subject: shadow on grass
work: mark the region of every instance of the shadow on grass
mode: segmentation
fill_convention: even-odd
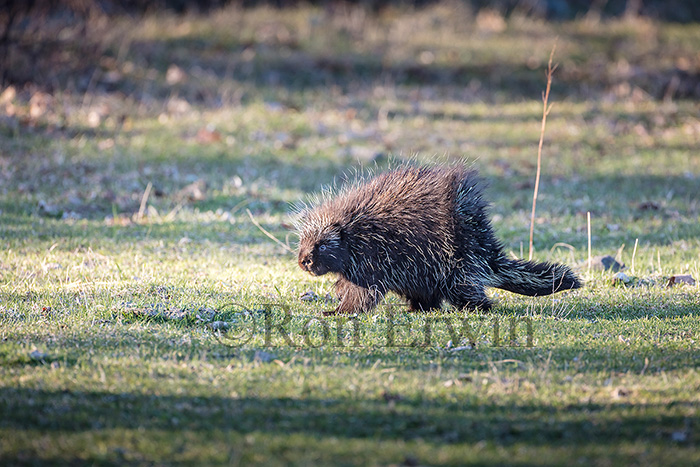
[[[235,398],[200,395],[167,396],[146,394],[93,391],[70,392],[35,389],[1,388],[0,393],[0,411],[3,415],[0,425],[3,429],[65,433],[98,430],[123,429],[146,431],[180,431],[240,434],[260,432],[282,435],[296,433],[309,435],[320,440],[328,439],[417,440],[439,443],[476,443],[487,439],[501,446],[511,446],[521,443],[544,445],[551,443],[564,446],[575,446],[582,442],[609,445],[639,441],[658,443],[671,427],[682,427],[686,419],[678,409],[692,410],[691,403],[674,402],[674,413],[668,413],[668,404],[614,404],[580,403],[556,405],[525,403],[495,404],[479,400],[449,402],[426,399],[404,399],[388,402],[380,396],[340,399],[253,397]]]

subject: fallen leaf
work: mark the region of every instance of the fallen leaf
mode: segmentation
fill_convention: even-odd
[[[691,275],[685,274],[687,275],[675,275],[670,277],[668,282],[667,287],[671,287],[676,284],[682,284],[695,285],[696,281]]]
[[[198,180],[191,183],[183,188],[177,192],[176,197],[181,200],[194,201],[201,201],[206,199],[206,182],[203,180]]]
[[[4,105],[10,103],[15,99],[17,94],[16,90],[14,86],[8,86],[0,95],[0,105]]]
[[[167,107],[168,112],[172,114],[183,114],[189,112],[191,108],[190,104],[186,100],[177,97],[173,97],[168,100]]]
[[[484,8],[479,11],[476,18],[476,27],[479,32],[488,33],[499,33],[504,31],[507,27],[505,19],[501,13],[494,9]]]
[[[621,398],[630,396],[632,394],[632,390],[629,389],[624,387],[617,387],[619,388],[615,388],[612,392],[612,396],[615,398]]]
[[[661,209],[661,205],[657,202],[651,201],[646,201],[637,205],[637,209],[641,211],[657,211]]]
[[[105,225],[110,226],[117,226],[124,227],[132,224],[132,220],[129,216],[122,214],[117,214],[116,217],[110,215],[106,216],[104,221]]]
[[[101,123],[102,119],[101,115],[97,112],[93,110],[89,112],[87,119],[87,123],[90,128],[97,128]]]
[[[592,257],[590,261],[590,265],[591,270],[597,270],[617,272],[625,268],[625,265],[615,260],[615,258],[609,255],[600,256]],[[589,265],[588,259],[582,265],[582,267],[588,267]]]
[[[198,132],[195,138],[198,143],[203,144],[209,144],[219,142],[222,140],[222,136],[219,132],[214,129],[207,127],[202,127]]]
[[[53,101],[53,99],[51,95],[41,92],[35,92],[31,98],[29,104],[30,104],[29,113],[30,117],[35,120],[42,116],[47,112]]]
[[[103,150],[103,151],[109,149],[113,148],[115,145],[114,139],[110,138],[107,139],[103,140],[102,140],[98,142],[98,149]]]
[[[384,400],[388,402],[391,401],[399,401],[403,399],[403,398],[400,394],[394,393],[388,391],[384,391],[381,396]]]
[[[176,65],[172,64],[167,70],[166,75],[166,82],[170,85],[174,85],[186,81],[187,76],[185,72],[181,68]]]

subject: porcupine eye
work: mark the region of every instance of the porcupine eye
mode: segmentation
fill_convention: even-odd
[[[331,245],[324,243],[318,245],[315,257],[316,268],[316,273],[320,275],[329,272],[339,272],[338,255],[338,250],[335,245]]]

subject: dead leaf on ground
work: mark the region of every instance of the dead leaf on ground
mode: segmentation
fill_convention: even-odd
[[[201,179],[191,183],[183,188],[177,192],[176,197],[177,199],[185,201],[202,201],[206,199],[206,182]]]
[[[487,33],[502,33],[506,28],[506,21],[501,13],[493,9],[486,8],[479,11],[476,18],[476,24],[478,32]]]
[[[16,90],[14,86],[8,86],[0,95],[0,105],[5,105],[10,103],[16,98],[17,94]]]
[[[53,99],[51,95],[38,91],[31,96],[29,103],[29,114],[31,119],[35,120],[41,117],[46,113],[53,102]]]
[[[612,392],[612,396],[617,399],[618,398],[622,398],[630,396],[634,392],[630,389],[625,387],[616,387]]]
[[[98,149],[102,150],[102,151],[110,149],[114,147],[115,145],[114,139],[110,138],[106,138],[108,139],[100,140],[98,143]]]
[[[123,227],[128,226],[132,224],[132,219],[130,216],[123,214],[117,214],[117,217],[110,215],[106,216],[104,220],[104,224],[108,226],[116,226]]]
[[[168,102],[166,106],[168,113],[176,115],[186,113],[190,111],[191,109],[190,103],[181,98],[177,97],[173,97],[168,100]]]
[[[183,69],[176,65],[172,64],[167,70],[166,75],[166,80],[167,84],[172,85],[178,84],[186,81],[187,77],[186,73]]]
[[[403,398],[400,394],[387,391],[383,391],[381,395],[382,399],[383,399],[388,402],[393,401],[398,401],[403,400]]]
[[[687,275],[675,275],[670,277],[668,282],[667,287],[671,287],[676,284],[682,284],[695,285],[696,281],[691,275],[685,274]]]
[[[222,136],[219,132],[214,129],[207,127],[202,127],[198,132],[195,138],[198,143],[203,144],[209,144],[219,142],[222,140]]]
[[[653,201],[646,201],[637,205],[637,209],[641,211],[657,211],[661,209],[661,204],[657,202]]]
[[[598,271],[608,271],[617,272],[625,268],[625,265],[620,263],[616,261],[614,257],[610,255],[604,255],[602,256],[596,256],[591,258],[590,262],[590,266],[591,270]],[[589,266],[588,259],[580,266],[585,268]]]

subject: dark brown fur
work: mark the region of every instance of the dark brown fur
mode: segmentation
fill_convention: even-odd
[[[440,307],[444,299],[458,308],[473,308],[490,309],[491,303],[485,295],[484,287],[495,287],[526,295],[545,295],[582,286],[579,279],[564,265],[513,260],[507,258],[490,225],[479,179],[476,173],[461,166],[402,168],[382,174],[365,183],[344,190],[336,197],[306,211],[301,218],[298,263],[303,270],[315,275],[337,274],[336,291],[341,302],[334,312],[341,313],[366,312],[375,307],[389,290],[407,298],[412,310],[426,310]]]

